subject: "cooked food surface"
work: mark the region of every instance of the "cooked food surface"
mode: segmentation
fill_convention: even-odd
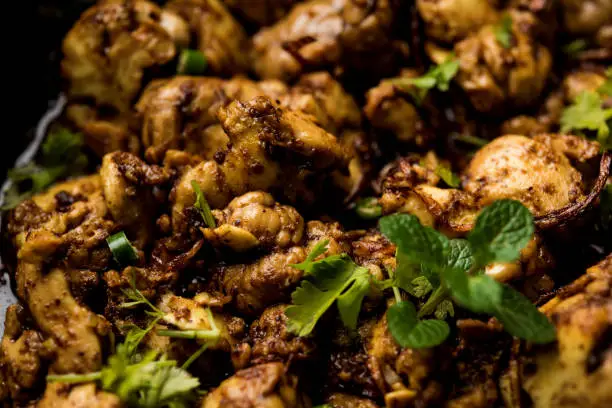
[[[4,407],[173,408],[183,407],[484,408],[600,408],[612,406],[612,70],[612,7],[609,1],[365,0],[99,0],[80,15],[63,39],[61,70],[67,104],[46,135],[33,162],[9,171],[11,183],[3,198],[2,255],[18,300],[7,309],[0,349],[0,405]]]

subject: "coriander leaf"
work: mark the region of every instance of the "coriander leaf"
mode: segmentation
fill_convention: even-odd
[[[606,81],[599,87],[598,92],[600,94],[604,96],[611,97],[612,97],[612,69],[608,68],[606,71]]]
[[[379,224],[380,231],[392,242],[397,246],[399,251],[403,253],[408,261],[414,264],[421,264],[434,270],[442,265],[446,257],[449,245],[449,240],[442,234],[431,228],[423,227],[416,216],[405,214],[394,214],[380,219]]]
[[[556,332],[555,327],[544,314],[543,314],[525,297],[520,293],[506,285],[502,285],[502,294],[501,299],[493,314],[503,325],[505,330],[514,336],[536,343],[547,343],[553,341],[556,336]]]
[[[495,32],[495,36],[497,40],[503,47],[507,49],[511,47],[512,43],[512,25],[513,21],[510,15],[506,14],[502,18],[499,25],[496,26],[494,30]]]
[[[458,188],[462,180],[447,167],[442,165],[438,165],[435,170],[435,172],[449,187]]]
[[[583,51],[587,49],[588,45],[587,41],[583,39],[577,39],[565,45],[562,49],[564,53],[573,58],[578,54]]]
[[[191,183],[195,196],[195,200],[194,207],[200,214],[205,224],[210,228],[215,228],[216,224],[209,205],[198,183],[194,180],[192,180]]]
[[[454,318],[454,308],[453,304],[450,300],[446,299],[445,299],[437,306],[435,311],[434,314],[436,318],[437,319],[441,320],[445,320],[448,315],[449,315]]]
[[[576,97],[575,102],[564,110],[560,120],[562,133],[566,133],[571,131],[588,130],[597,132],[597,140],[606,148],[610,146],[608,140],[610,129],[607,122],[612,116],[612,108],[606,109],[602,108],[603,101],[598,93],[589,91],[584,91]]]
[[[370,275],[367,269],[361,267],[356,269],[354,276],[354,282],[351,287],[338,297],[337,304],[341,320],[346,327],[352,330],[356,329],[359,314],[363,300],[370,288]]]
[[[521,250],[526,246],[533,236],[534,230],[533,218],[529,210],[519,202],[514,200],[498,200],[481,211],[477,218],[475,226],[468,236],[468,240],[472,248],[474,259],[479,266],[484,266],[493,262],[511,262],[516,260],[520,255]]]
[[[84,144],[84,137],[79,133],[72,132],[65,128],[60,127],[51,132],[41,146],[41,162],[45,167],[56,166],[61,166],[65,165],[66,159],[73,159],[81,154],[81,149]]]
[[[298,264],[292,264],[291,266],[296,269],[305,271],[307,275],[311,272],[313,261],[314,263],[315,259],[327,251],[329,240],[322,240],[317,242],[308,255],[304,261]]]
[[[358,266],[344,254],[331,256],[312,263],[310,274],[292,294],[292,304],[284,311],[288,319],[287,327],[289,331],[300,336],[305,336],[311,333],[319,319],[345,291],[349,291],[352,285],[356,283],[362,291],[365,287],[362,283],[364,268]],[[344,299],[342,307],[345,308],[350,303],[360,308],[362,304],[356,302],[363,299],[357,289],[352,293]],[[350,316],[344,308],[343,312],[345,316]]]
[[[437,86],[438,90],[443,91],[447,91],[449,88],[450,82],[454,77],[457,73],[459,69],[459,60],[453,60],[454,56],[452,56],[437,67],[440,73],[437,76]]]
[[[428,348],[436,346],[440,344],[447,338],[450,333],[450,329],[446,322],[439,320],[425,320],[419,321],[416,316],[416,310],[414,306],[411,302],[404,301],[393,305],[387,310],[387,320],[389,332],[401,347],[420,348]]]
[[[186,371],[176,367],[166,367],[153,373],[150,380],[150,385],[140,396],[140,406],[147,407],[160,407],[167,406],[171,401],[190,400],[193,396],[192,392],[199,387],[200,384],[198,379],[192,376]]]
[[[401,88],[406,88],[413,96],[418,104],[422,101],[430,89],[436,88],[443,92],[449,90],[450,82],[457,73],[459,69],[459,62],[452,56],[441,64],[431,68],[422,76],[415,78],[397,78],[392,80],[393,84]]]

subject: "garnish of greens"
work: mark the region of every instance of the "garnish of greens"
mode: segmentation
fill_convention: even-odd
[[[116,262],[121,266],[126,266],[131,265],[138,261],[139,258],[136,249],[132,246],[124,232],[120,231],[106,239],[107,244]]]
[[[194,180],[192,180],[191,183],[195,196],[195,200],[194,207],[198,211],[207,227],[211,228],[215,228],[216,224],[209,205],[198,183]]]
[[[363,219],[374,219],[379,218],[382,214],[382,206],[378,203],[378,199],[374,197],[368,197],[357,200],[355,210],[358,216]]]
[[[448,167],[444,165],[438,165],[435,170],[435,173],[450,187],[455,188],[459,187],[461,183],[461,179]]]
[[[455,60],[452,54],[445,62],[429,69],[424,75],[416,78],[396,78],[392,80],[393,85],[401,89],[407,89],[414,98],[417,103],[421,103],[431,89],[436,88],[440,91],[444,92],[449,90],[450,82],[458,72],[459,68],[459,61]]]
[[[500,200],[482,210],[473,229],[466,239],[450,239],[432,228],[422,226],[415,216],[404,214],[396,214],[381,218],[379,224],[381,232],[398,247],[397,266],[393,277],[394,285],[417,297],[421,297],[430,291],[415,292],[416,287],[423,287],[423,277],[432,285],[431,294],[417,312],[412,303],[396,295],[397,302],[388,310],[388,330],[400,345],[414,348],[431,347],[443,342],[449,332],[445,322],[435,323],[423,318],[433,313],[439,317],[452,312],[448,301],[452,300],[458,305],[475,313],[486,314],[496,317],[511,335],[537,343],[546,343],[555,340],[555,327],[529,300],[509,286],[498,282],[484,274],[485,265],[497,262],[512,262],[518,259],[521,251],[530,240],[534,232],[533,218],[529,210],[517,201],[509,200]]]
[[[105,365],[100,371],[82,374],[47,375],[47,382],[59,382],[75,384],[96,381],[102,390],[115,394],[129,407],[148,408],[179,408],[192,406],[198,395],[199,380],[191,375],[187,370],[192,363],[209,347],[218,341],[220,331],[214,322],[212,314],[208,309],[211,330],[189,330],[190,336],[174,335],[181,330],[157,331],[158,335],[173,337],[203,339],[207,341],[179,368],[176,360],[168,360],[165,355],[153,350],[139,351],[138,347],[144,338],[166,314],[156,307],[137,289],[134,275],[131,276],[129,289],[123,290],[130,302],[122,303],[122,307],[132,308],[141,305],[148,307],[147,314],[154,318],[144,330],[134,325],[126,335],[124,342],[118,345],[114,353],[108,359]]]
[[[612,149],[612,140],[610,140],[610,129],[612,118],[612,108],[603,108],[603,96],[610,97],[612,85],[611,80],[612,74],[609,68],[606,73],[608,78],[606,82],[597,92],[591,91],[584,91],[577,96],[575,102],[563,111],[560,121],[562,134],[572,131],[582,132],[586,130],[594,132],[598,141],[604,149]]]
[[[494,31],[496,39],[504,48],[509,49],[512,44],[512,25],[513,21],[510,15],[506,14],[502,18],[499,24],[495,26]]]
[[[177,73],[180,75],[200,75],[204,74],[207,68],[207,61],[206,57],[202,52],[198,50],[188,49],[183,49],[180,54],[177,69]]]
[[[288,321],[287,327],[289,331],[300,336],[306,336],[310,334],[321,317],[332,305],[336,304],[342,322],[347,328],[355,329],[362,301],[370,289],[371,276],[367,268],[359,266],[352,261],[346,254],[334,255],[318,260],[314,260],[327,250],[328,241],[324,240],[317,243],[304,262],[292,266],[305,272],[300,286],[292,294],[292,304],[285,311]]]
[[[57,180],[72,175],[81,173],[87,165],[87,158],[81,150],[84,143],[82,134],[74,133],[64,128],[57,128],[51,132],[41,146],[40,157],[36,163],[32,162],[24,166],[9,170],[8,176],[12,183],[4,198],[2,210],[12,209],[20,203],[33,195],[41,192]]]
[[[579,53],[587,49],[588,46],[588,42],[584,39],[577,39],[573,41],[564,46],[562,49],[565,54],[572,58],[576,57]]]

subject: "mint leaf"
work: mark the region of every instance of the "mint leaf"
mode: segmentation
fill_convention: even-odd
[[[424,276],[416,277],[412,282],[413,286],[409,292],[412,295],[418,298],[421,298],[425,296],[433,290],[433,287],[429,280]]]
[[[452,239],[449,243],[448,255],[446,259],[446,263],[443,267],[443,269],[451,269],[463,271],[467,271],[471,269],[473,264],[473,257],[471,247],[468,241],[461,239]]]
[[[476,313],[483,313],[494,314],[495,308],[501,303],[502,297],[502,285],[487,275],[481,275],[477,276],[468,277],[468,283],[469,297],[464,306]]]
[[[402,347],[419,348],[428,348],[436,346],[442,343],[447,338],[450,333],[450,329],[446,322],[439,320],[418,320],[415,307],[411,302],[403,301],[390,306],[387,312],[387,319],[389,331],[398,344]]]
[[[419,267],[412,264],[404,253],[396,249],[396,267],[394,275],[394,282],[396,286],[410,293],[414,286],[412,282],[419,277]]]
[[[405,214],[396,214],[380,218],[379,225],[380,231],[392,242],[397,246],[399,251],[403,253],[408,261],[416,265],[420,264],[435,270],[440,268],[446,258],[449,245],[449,240],[442,234],[431,228],[423,227],[416,216]]]
[[[442,320],[446,319],[449,314],[452,317],[454,317],[454,308],[453,304],[450,300],[446,299],[441,302],[440,303],[436,308],[436,309],[434,313],[436,319]]]
[[[526,246],[533,236],[534,230],[533,218],[529,210],[519,202],[514,200],[499,200],[482,210],[477,218],[475,226],[468,236],[476,264],[483,266],[495,262],[512,262],[519,258],[521,250]]]
[[[493,314],[503,325],[505,330],[514,336],[536,343],[548,343],[554,340],[556,336],[556,332],[555,327],[544,314],[543,314],[525,297],[517,291],[506,285],[500,285],[502,288],[501,298]]]
[[[291,266],[296,269],[305,271],[307,275],[310,274],[313,266],[312,265],[315,259],[327,251],[329,240],[322,240],[317,242],[308,255],[304,261],[298,264],[292,264]]]

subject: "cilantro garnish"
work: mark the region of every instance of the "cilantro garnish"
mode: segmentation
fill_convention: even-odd
[[[588,42],[584,39],[577,39],[565,45],[562,49],[565,54],[572,58],[576,57],[576,55],[583,51],[587,49],[588,45]]]
[[[198,183],[194,180],[192,180],[191,183],[195,196],[195,200],[194,207],[198,211],[207,227],[211,228],[215,228],[216,224],[209,205]]]
[[[435,172],[449,187],[456,188],[461,184],[461,179],[454,173],[452,171],[449,167],[442,165],[438,165],[435,170]]]
[[[609,139],[610,131],[610,125],[609,120],[612,119],[612,108],[604,109],[602,106],[603,102],[601,96],[597,92],[585,91],[578,95],[574,103],[565,109],[562,114],[560,122],[561,124],[561,132],[566,133],[572,131],[579,131],[588,130],[596,132],[597,139],[604,149],[609,149],[612,145]]]
[[[305,278],[300,285],[292,294],[292,304],[284,311],[288,319],[287,327],[289,331],[300,336],[305,336],[309,335],[322,315],[336,302],[340,317],[344,325],[352,329],[356,328],[358,316],[363,299],[370,289],[370,282],[371,276],[367,268],[359,266],[352,261],[346,254],[334,255],[315,261],[313,260],[326,251],[327,241],[321,241],[315,246],[306,260],[300,264],[292,266],[305,271]]]
[[[503,47],[507,49],[511,47],[512,43],[512,25],[513,21],[510,15],[506,14],[502,18],[499,25],[495,26],[494,30],[495,36],[497,40]]]
[[[511,200],[500,200],[482,210],[472,231],[466,239],[450,239],[432,228],[422,226],[414,215],[396,214],[382,218],[379,223],[381,232],[390,240],[397,245],[399,257],[394,279],[403,289],[407,281],[413,286],[407,290],[412,296],[432,293],[417,313],[410,302],[403,301],[396,295],[397,302],[388,321],[390,332],[400,345],[408,347],[431,347],[441,343],[449,333],[442,326],[446,324],[443,320],[418,320],[433,313],[438,319],[443,319],[455,312],[450,299],[472,312],[495,316],[509,333],[517,337],[538,343],[547,343],[555,339],[555,328],[545,316],[524,296],[507,285],[498,282],[483,273],[483,268],[490,263],[515,261],[534,233],[533,218],[530,212],[519,202]],[[433,291],[414,291],[415,287],[424,288],[423,277],[431,284]]]
[[[82,172],[87,165],[87,158],[81,150],[84,143],[82,134],[74,133],[64,128],[59,128],[49,134],[41,147],[40,157],[37,163],[31,162],[24,166],[15,168],[8,171],[8,176],[12,183],[11,187],[6,193],[3,200],[2,210],[12,209],[20,203],[33,195],[43,191],[54,182],[59,179]]]
[[[444,92],[449,90],[450,82],[458,72],[459,68],[459,61],[455,60],[453,55],[443,63],[431,68],[422,76],[415,78],[396,78],[392,80],[392,83],[400,88],[406,88],[415,99],[417,103],[421,103],[431,89],[436,88],[440,91]]]

